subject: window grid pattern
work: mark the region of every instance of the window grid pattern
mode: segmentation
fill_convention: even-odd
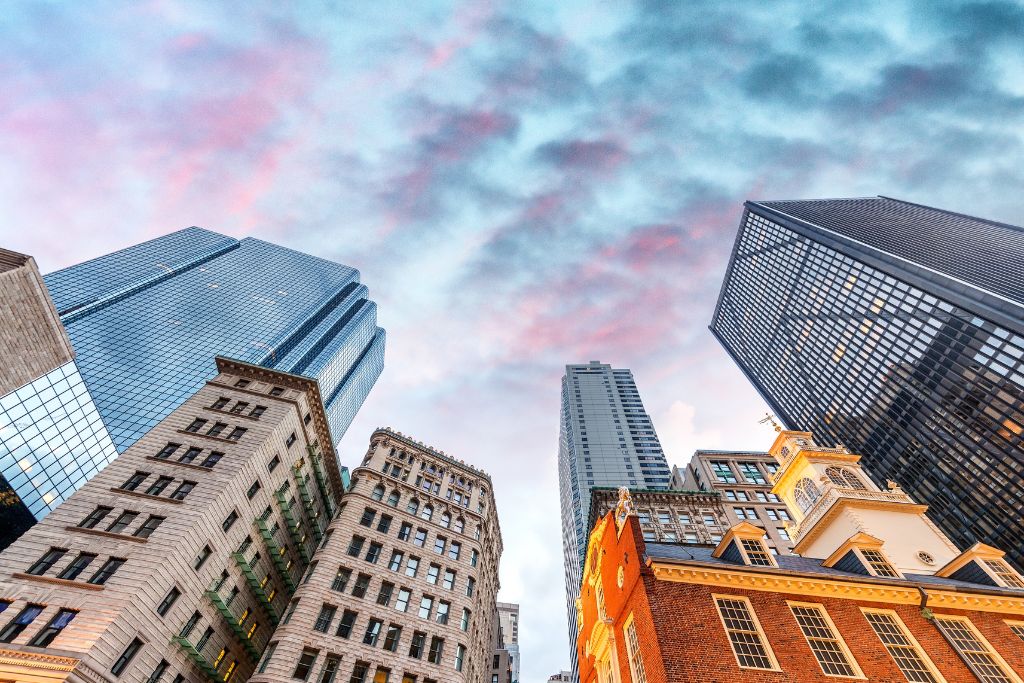
[[[639,642],[635,626],[635,621],[630,620],[625,630],[627,653],[631,672],[633,679],[633,683],[647,683],[646,673],[643,664]]]
[[[1009,675],[990,648],[980,640],[966,622],[958,619],[936,617],[935,622],[950,643],[979,679],[984,683],[1014,683],[1014,679]]]
[[[874,612],[866,612],[865,616],[869,624],[908,681],[912,683],[938,683],[938,679],[933,675],[931,670],[924,660],[924,655],[907,635],[906,630],[894,615],[890,614]]]
[[[740,666],[751,668],[775,670],[774,664],[751,612],[747,602],[739,599],[717,598],[716,603],[724,624],[734,653]]]
[[[763,542],[759,539],[741,539],[740,541],[750,565],[773,567],[775,564],[770,553],[767,550]]]
[[[1002,560],[984,560],[987,566],[1006,586],[1016,588],[1024,588],[1024,582],[1019,575]]]
[[[1024,640],[1024,623],[1014,623],[1009,625],[1010,630],[1022,640]]]
[[[899,574],[880,551],[873,549],[860,549],[861,554],[868,563],[875,576],[899,578]]]
[[[857,672],[836,633],[827,619],[822,608],[813,606],[791,605],[791,610],[817,661],[826,675],[852,677],[857,676]]]
[[[877,481],[896,480],[913,498],[929,505],[930,517],[962,548],[979,540],[1008,550],[1009,560],[1024,563],[1024,548],[1017,542],[1024,533],[1024,522],[995,512],[1016,509],[1015,491],[1020,485],[1018,458],[1024,443],[1024,336],[975,314],[966,304],[942,298],[837,249],[748,211],[744,216],[730,268],[711,328],[771,404],[784,423],[814,432],[822,442],[843,443],[864,456],[864,467]]]

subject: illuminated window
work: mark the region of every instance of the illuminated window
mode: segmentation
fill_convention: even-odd
[[[839,635],[834,625],[821,605],[790,603],[791,610],[813,654],[826,675],[846,677],[863,677],[846,645]]]
[[[936,615],[934,621],[948,641],[982,683],[1019,683],[1019,680],[1006,663],[966,618],[943,615]]]
[[[940,683],[944,680],[923,649],[894,612],[862,609],[865,617],[872,629],[907,680],[913,683]]]
[[[778,670],[777,663],[764,635],[759,623],[746,598],[735,596],[715,596],[716,605],[738,664],[742,668]]]

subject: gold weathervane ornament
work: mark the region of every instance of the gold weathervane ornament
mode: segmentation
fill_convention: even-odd
[[[758,421],[759,424],[769,424],[769,422],[776,432],[782,432],[782,427],[777,423],[774,415],[770,413],[766,413],[765,417]]]
[[[635,506],[627,487],[619,487],[618,491],[619,499],[615,508],[615,518],[617,526],[621,529],[627,517],[635,514]]]

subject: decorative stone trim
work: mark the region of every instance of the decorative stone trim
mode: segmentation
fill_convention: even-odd
[[[208,472],[212,471],[213,467],[206,467],[189,463],[178,462],[169,458],[159,458],[155,456],[146,456],[147,460],[153,461],[161,463],[166,463],[199,471]]]
[[[41,576],[19,572],[12,573],[13,578],[23,579],[37,582],[46,583],[67,587],[80,588],[93,591],[103,591],[105,586],[101,585],[56,578],[56,577]]]
[[[210,435],[199,432],[192,432],[179,429],[177,433],[190,436],[195,436],[226,444],[237,444],[239,440],[233,440],[217,436]]]
[[[259,421],[260,418],[245,414],[208,406],[205,409],[213,412],[232,417],[240,417],[252,421]],[[251,392],[262,396],[265,394],[260,394],[257,392]],[[270,397],[271,398],[281,398],[279,397]],[[268,393],[265,395],[269,397]]]
[[[150,500],[158,501],[180,505],[183,501],[166,497],[155,495],[124,489],[117,487],[110,487],[112,492],[123,494]]]
[[[40,652],[30,652],[18,650],[0,649],[0,665],[5,664],[34,669],[41,669],[55,671],[69,672],[75,669],[80,662],[77,658],[53,655]]]
[[[119,541],[128,541],[136,543],[147,543],[149,539],[139,537],[101,530],[72,526],[65,526],[65,530],[75,532],[83,533],[106,538],[115,539]]]

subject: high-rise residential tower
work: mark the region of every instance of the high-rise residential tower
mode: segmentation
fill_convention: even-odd
[[[645,410],[630,369],[614,369],[597,360],[586,364],[566,366],[566,373],[562,380],[562,400],[558,462],[565,580],[570,643],[574,643],[576,635],[576,601],[588,533],[587,516],[590,510],[590,491],[592,487],[626,487],[663,490],[668,488],[671,474],[652,422]],[[572,647],[573,669],[575,673],[575,648]]]
[[[4,302],[0,309],[0,550],[4,549],[39,519],[43,518],[85,481],[116,457],[116,450],[75,363],[75,354],[33,259],[28,256],[0,249],[0,289]]]
[[[385,334],[376,324],[376,308],[355,269],[252,238],[240,240],[192,227],[46,275],[44,279],[77,354],[78,366],[120,453],[188,398],[212,376],[210,359],[219,355],[316,379],[320,385],[334,442],[339,441],[382,370]]]
[[[1003,549],[1019,565],[1024,564],[1024,521],[1019,514],[1024,502],[1024,245],[1022,228],[884,197],[854,199],[748,202],[710,329],[783,422],[862,452],[866,471],[878,482],[895,481],[928,507],[931,518],[961,547],[981,540]]]

